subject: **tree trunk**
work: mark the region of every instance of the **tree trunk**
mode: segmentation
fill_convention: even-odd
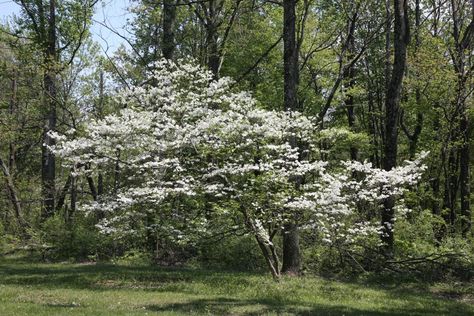
[[[298,60],[298,56],[296,38],[296,12],[295,14],[297,0],[283,0],[284,16],[284,27],[283,31],[284,51],[284,100],[285,110],[290,111],[295,111],[300,110],[297,99],[297,88],[299,76]]]
[[[450,224],[450,230],[453,234],[455,232],[456,210],[456,201],[458,189],[458,177],[457,177],[459,166],[457,155],[455,148],[450,148],[447,159],[447,165],[445,175],[445,189],[443,207],[444,208],[449,210],[449,213],[444,214],[444,218],[446,223]]]
[[[163,21],[162,25],[163,29],[162,46],[162,53],[164,58],[167,59],[172,60],[174,56],[175,46],[176,48],[175,41],[175,30],[176,12],[176,8],[177,0],[163,0],[163,14],[162,21]]]
[[[283,244],[283,257],[282,272],[291,275],[298,275],[301,268],[301,264],[299,240],[298,225],[291,223],[284,225]]]
[[[9,107],[9,113],[12,121],[18,106],[17,103],[17,71],[13,69],[13,73],[11,85],[11,95]],[[15,145],[13,141],[10,141],[9,148],[8,169],[9,167],[10,172],[15,169],[15,162],[16,150]]]
[[[18,197],[17,191],[8,167],[0,157],[0,168],[3,174],[6,181],[7,190],[9,195],[10,200],[13,206],[15,217],[17,221],[19,229],[23,235],[26,235],[26,231],[27,225],[23,217],[21,205],[20,201]]]
[[[57,117],[56,110],[56,101],[57,93],[56,88],[55,69],[57,62],[57,54],[56,47],[57,43],[56,34],[56,23],[55,0],[50,0],[49,4],[48,33],[45,50],[45,56],[46,72],[44,76],[45,109],[46,113],[43,135],[42,158],[41,164],[42,168],[42,181],[43,209],[42,216],[43,220],[49,217],[54,213],[55,207],[55,181],[56,177],[55,168],[55,156],[47,147],[54,145],[55,141],[48,133],[55,130]]]
[[[70,173],[65,184],[58,197],[57,200],[56,210],[61,210],[64,205],[65,199],[68,191],[71,185],[72,177],[72,176]]]
[[[99,84],[99,101],[98,116],[101,120],[103,118],[104,108],[105,97],[104,92],[105,83],[104,78],[104,74],[102,70],[100,71]],[[99,165],[97,184],[97,200],[103,195],[104,191],[103,174],[101,169]],[[102,210],[99,210],[97,216],[98,221],[104,217]]]
[[[121,156],[120,150],[117,150],[116,155],[116,160],[114,170],[114,184],[113,188],[114,194],[117,194],[120,187],[120,154]]]
[[[415,158],[418,145],[419,138],[423,127],[423,115],[420,111],[416,115],[416,121],[414,129],[412,134],[405,125],[404,120],[404,114],[402,110],[400,122],[402,129],[406,136],[408,140],[409,146],[409,156],[412,161]],[[420,93],[419,88],[415,90],[416,95],[417,103],[420,102]]]
[[[212,72],[214,79],[218,79],[220,70],[221,58],[219,52],[218,40],[217,27],[213,24],[209,24],[211,25],[207,25],[207,38],[206,40],[208,53],[207,60],[209,70]]]
[[[466,75],[464,70],[465,66],[465,61],[468,57],[464,52],[466,48],[471,48],[474,35],[474,0],[471,0],[472,19],[470,24],[465,32],[463,39],[458,45],[458,50],[460,66],[459,68],[460,74],[458,74],[459,86],[458,98],[460,118],[460,174],[459,178],[460,188],[461,210],[461,231],[463,236],[467,237],[471,232],[472,221],[471,217],[470,194],[471,196],[470,185],[470,131],[469,108],[466,103],[467,91],[466,83],[469,82],[470,71]]]
[[[77,177],[73,175],[71,176],[70,195],[70,210],[67,215],[67,223],[71,224],[75,213],[77,204]]]
[[[86,175],[86,179],[88,183],[89,189],[92,197],[94,201],[98,201],[98,191],[95,185],[94,180],[91,174],[87,174],[89,175]],[[87,169],[90,169],[88,166]]]
[[[375,106],[375,102],[374,91],[376,88],[374,87],[373,80],[370,75],[370,66],[369,61],[366,57],[365,64],[367,76],[367,89],[368,93],[367,97],[369,120],[369,124],[368,126],[369,130],[369,134],[372,135],[371,140],[372,149],[372,153],[370,157],[370,160],[375,167],[380,168],[381,166],[380,158],[379,151],[380,153],[379,136],[378,127],[380,126],[379,121],[379,117],[377,114],[377,110]]]
[[[416,121],[413,133],[410,133],[404,124],[402,119],[401,125],[404,132],[408,139],[409,143],[409,156],[412,161],[415,157],[417,149],[419,137],[421,133],[423,126],[423,116],[422,112],[418,108],[416,116]],[[421,44],[420,32],[421,20],[421,7],[420,0],[415,0],[415,45],[414,49],[415,51],[415,59],[418,54],[418,50]],[[419,87],[417,86],[415,90],[415,98],[417,106],[421,106],[421,92]],[[403,113],[402,116],[403,119]]]
[[[206,63],[210,71],[212,72],[214,79],[218,79],[224,55],[226,43],[231,30],[239,11],[240,6],[243,0],[226,1],[224,0],[207,0],[205,1],[191,1],[188,5],[195,8],[194,11],[197,17],[205,31],[205,46],[201,48],[205,53],[205,58],[201,58],[206,61]],[[223,28],[224,22],[228,23]],[[229,3],[233,4],[230,6],[226,5]]]
[[[347,112],[348,126],[351,131],[355,131],[355,119],[354,96],[352,95],[352,91],[349,91],[345,100],[345,104]],[[354,28],[353,23],[349,23],[348,39],[347,44],[348,42],[348,55],[350,61],[354,56],[355,45]],[[355,68],[352,64],[347,71],[348,89],[350,90],[354,88],[355,82]],[[350,159],[356,161],[358,158],[358,148],[352,145],[350,147]]]
[[[273,245],[268,245],[257,236],[256,235],[256,240],[261,250],[266,262],[275,281],[278,281],[280,278],[280,274],[278,264],[275,260],[274,251]]]
[[[385,106],[385,136],[384,157],[383,168],[388,171],[397,166],[398,139],[398,127],[400,102],[403,78],[406,66],[407,52],[407,46],[409,41],[408,5],[407,0],[394,0],[394,14],[395,18],[394,29],[394,61],[392,69],[390,81],[387,88]],[[381,238],[383,245],[383,252],[388,258],[393,257],[394,247],[394,236],[393,231],[395,198],[391,197],[384,200],[383,204],[384,208],[382,212],[382,231]]]
[[[470,188],[470,148],[469,125],[469,121],[467,113],[468,109],[463,107],[463,111],[460,124],[462,138],[462,144],[460,150],[460,176],[459,183],[460,181],[461,215],[461,227],[462,235],[465,237],[469,235],[471,231],[471,225]]]
[[[385,15],[386,19],[385,26],[385,67],[384,71],[385,75],[385,89],[387,92],[389,87],[390,81],[390,74],[392,65],[391,64],[391,30],[392,20],[391,5],[390,0],[386,0],[385,3],[385,8],[386,12]]]
[[[98,178],[98,182],[97,191],[98,199],[102,194],[103,196],[104,191],[103,176],[101,172],[99,171]]]
[[[459,179],[452,179],[451,183],[455,181],[459,184],[460,198],[461,232],[465,238],[471,231],[470,189],[470,134],[469,109],[466,100],[468,96],[468,92],[466,86],[470,79],[470,71],[468,69],[467,61],[469,57],[466,52],[467,48],[471,48],[474,34],[474,0],[471,0],[472,10],[471,24],[462,32],[461,28],[463,24],[461,12],[462,4],[455,0],[451,0],[451,6],[453,26],[452,34],[456,53],[452,55],[454,68],[457,74],[457,91],[456,100],[454,106],[454,121],[457,128],[455,136],[451,139],[455,142],[451,146],[457,147],[459,158]],[[455,202],[455,198],[451,194],[451,203],[454,209]],[[464,34],[461,38],[462,33]]]
[[[438,159],[434,161],[432,171],[431,170],[432,177],[430,181],[433,194],[432,206],[431,208],[433,214],[438,216],[441,215],[440,198],[440,186],[441,182],[440,179],[440,175],[442,168],[445,159],[442,151]],[[435,140],[440,143],[441,140],[439,135],[440,131],[440,120],[438,114],[434,114],[436,115],[434,119],[433,125],[433,129],[435,136]],[[434,107],[438,107],[435,104]]]
[[[440,190],[442,166],[445,164],[445,152],[444,148],[441,148],[440,158],[441,162],[441,166],[438,165],[438,162],[434,161],[434,170],[431,172],[434,173],[434,177],[432,178],[431,185],[433,193],[432,210],[432,214],[440,216],[441,214],[441,190]],[[433,18],[431,27],[432,33],[435,38],[438,36],[438,22],[440,14],[439,15],[440,6],[436,6],[436,1],[433,1],[432,6]],[[439,114],[435,111],[435,116],[433,124],[433,128],[435,135],[435,139],[439,142],[441,141],[439,133],[441,125]],[[435,233],[436,243],[440,244],[446,233],[446,225],[441,224],[439,227],[435,227]],[[439,106],[439,104],[435,104],[435,108]]]
[[[296,4],[297,0],[283,0],[284,18],[283,39],[284,43],[284,106],[286,111],[297,111],[301,110],[298,103],[297,96],[297,87],[299,78],[298,55],[296,37]],[[284,225],[283,238],[283,254],[282,273],[298,274],[301,267],[301,258],[300,253],[298,228],[295,219],[291,220],[294,221]],[[292,138],[290,141],[291,146],[297,147],[296,139]],[[302,179],[295,179],[295,185],[300,185]]]

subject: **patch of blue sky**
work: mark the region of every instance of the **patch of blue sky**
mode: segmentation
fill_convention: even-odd
[[[127,42],[122,37],[130,37],[130,34],[126,31],[127,21],[133,18],[133,14],[128,10],[132,5],[132,0],[101,0],[96,5],[93,24],[91,28],[91,33],[93,38],[102,48],[102,50],[111,53],[118,48],[121,44],[127,45]],[[14,0],[0,0],[0,22],[7,23],[15,15],[21,14],[21,7]]]

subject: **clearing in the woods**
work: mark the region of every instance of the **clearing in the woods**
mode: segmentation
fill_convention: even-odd
[[[2,258],[0,262],[0,315],[32,315],[36,316],[69,315],[255,315],[433,315],[474,315],[474,287],[467,284],[446,284],[402,283],[391,282],[383,284],[372,281],[344,282],[306,276],[297,278],[284,278],[278,283],[274,282],[269,275],[194,269],[102,264],[56,264],[30,263],[17,258]]]

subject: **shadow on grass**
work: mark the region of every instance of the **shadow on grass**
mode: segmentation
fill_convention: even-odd
[[[160,291],[183,291],[183,285],[191,281],[204,283],[211,286],[218,286],[224,284],[230,287],[234,285],[245,285],[249,283],[245,278],[253,274],[237,272],[233,273],[179,268],[174,268],[147,266],[127,266],[108,264],[29,264],[17,262],[13,263],[3,260],[0,263],[0,284],[11,285],[26,285],[41,288],[62,288],[96,290],[109,290],[113,288],[125,288],[129,287]]]
[[[44,304],[44,306],[50,307],[53,308],[76,308],[81,307],[80,305],[71,303],[67,304],[58,303],[56,304],[52,303]]]
[[[154,292],[172,292],[182,294],[192,294],[206,297],[206,299],[196,299],[192,295],[183,303],[145,305],[145,309],[154,312],[178,312],[184,314],[197,313],[201,314],[224,315],[232,314],[253,316],[269,313],[278,314],[309,315],[378,315],[385,316],[418,315],[422,316],[435,315],[474,315],[472,306],[461,302],[437,297],[426,290],[421,290],[426,286],[415,286],[394,285],[380,286],[350,282],[344,282],[343,288],[328,280],[315,279],[310,288],[302,290],[308,292],[314,291],[328,303],[317,303],[300,298],[298,293],[291,293],[291,288],[274,288],[269,277],[250,273],[210,271],[179,268],[167,268],[148,266],[126,266],[102,264],[93,265],[49,264],[33,264],[21,262],[13,262],[3,259],[0,262],[0,284],[33,287],[39,289],[76,289],[92,291],[107,291],[111,289],[125,289],[131,291],[138,289]],[[386,292],[386,300],[384,305],[376,304],[372,309],[361,309],[357,301],[364,298],[364,293],[357,290],[362,288]],[[258,298],[247,299],[242,291],[252,287],[258,291]],[[342,296],[350,296],[354,303],[334,304]],[[210,292],[201,294],[199,286],[193,288],[190,284],[200,283]],[[79,307],[71,303],[51,306],[64,308]],[[390,304],[392,299],[399,302],[396,308]],[[291,279],[289,285],[295,287],[295,283]],[[268,288],[275,293],[265,293]]]
[[[448,309],[440,310],[436,308],[422,309],[408,306],[402,309],[396,310],[392,309],[388,306],[377,311],[346,306],[314,304],[298,305],[290,305],[284,304],[270,300],[261,299],[253,300],[241,300],[225,298],[218,298],[214,299],[203,299],[195,300],[185,303],[157,305],[151,305],[144,307],[149,311],[161,313],[174,312],[185,314],[237,315],[252,316],[271,314],[283,315],[281,314],[308,316],[312,315],[325,316],[339,316],[343,315],[348,316],[404,316],[453,315],[466,316],[473,315],[472,310],[459,306],[456,310],[452,309]]]

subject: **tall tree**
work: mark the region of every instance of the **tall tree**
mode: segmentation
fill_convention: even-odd
[[[297,98],[297,91],[299,76],[298,54],[296,34],[296,6],[297,0],[283,0],[283,7],[284,14],[283,29],[284,53],[284,106],[286,111],[301,111]],[[298,227],[294,218],[284,225],[283,240],[283,253],[282,272],[290,274],[298,274],[301,266],[301,260]],[[295,185],[300,186],[302,182],[302,178],[295,178]],[[296,138],[290,140],[290,145],[297,148]]]
[[[46,2],[29,0],[18,0],[23,12],[23,19],[20,23],[26,27],[29,32],[25,35],[30,37],[34,45],[41,52],[43,60],[43,106],[44,114],[41,161],[41,172],[43,201],[42,214],[43,220],[54,214],[56,194],[56,160],[53,153],[48,148],[55,144],[49,133],[57,129],[57,112],[58,104],[57,77],[59,72],[72,62],[84,39],[87,35],[93,6],[97,0],[91,1],[72,1],[60,3],[61,13],[59,15],[56,0],[50,0]],[[76,23],[67,24],[64,19],[66,15]],[[68,56],[62,58],[61,54],[69,50]],[[18,33],[23,32],[19,28]]]
[[[385,134],[384,155],[383,168],[388,171],[397,166],[398,141],[398,131],[400,104],[403,79],[407,62],[407,47],[409,43],[410,36],[409,31],[408,4],[408,0],[394,0],[394,34],[393,38],[394,48],[394,59],[389,83],[387,87],[385,105]],[[394,236],[393,232],[395,215],[394,214],[395,198],[391,197],[384,200],[382,214],[382,233],[381,238],[384,245],[384,254],[389,257],[393,257],[394,245]]]
[[[243,0],[236,0],[232,1],[222,0],[210,0],[208,1],[196,1],[198,2],[188,1],[189,5],[193,7],[194,11],[204,30],[205,36],[205,50],[206,64],[213,74],[215,78],[219,78],[220,71],[228,38],[241,7]]]
[[[400,119],[400,125],[404,133],[408,140],[409,144],[409,153],[410,159],[414,159],[417,149],[419,138],[423,127],[423,123],[424,117],[422,111],[418,109],[416,115],[415,125],[412,132],[410,132],[404,121],[404,112],[402,111]],[[414,56],[415,60],[416,60],[421,44],[421,4],[421,0],[415,0],[415,26],[414,35],[415,39],[414,52]],[[415,89],[415,98],[416,104],[418,108],[421,106],[421,90],[418,84]]]
[[[47,147],[54,145],[54,140],[50,137],[49,132],[56,130],[57,116],[57,101],[56,78],[56,72],[55,67],[57,67],[58,61],[56,25],[56,4],[55,0],[49,0],[49,14],[40,13],[39,20],[47,19],[47,24],[45,30],[47,34],[42,40],[46,69],[44,76],[44,99],[45,101],[44,108],[46,112],[44,126],[42,152],[42,184],[44,204],[43,217],[49,217],[54,213],[56,189],[55,190],[56,173],[56,163],[54,155]],[[44,9],[41,5],[39,9]]]
[[[469,95],[468,86],[472,70],[468,63],[468,55],[467,50],[472,48],[474,28],[474,0],[469,1],[472,6],[471,11],[471,22],[462,34],[462,22],[467,18],[463,13],[463,8],[467,8],[467,2],[459,0],[451,0],[451,6],[452,22],[453,28],[452,33],[455,49],[451,53],[453,64],[457,77],[457,86],[454,107],[456,115],[454,119],[455,124],[459,126],[458,136],[453,138],[458,145],[459,157],[459,182],[461,214],[461,231],[463,236],[467,236],[471,230],[470,181],[470,129],[469,110],[466,101]],[[452,196],[453,200],[456,197]]]
[[[179,4],[179,0],[163,0],[163,13],[162,22],[163,26],[162,47],[162,53],[164,58],[169,59],[173,59],[176,45],[175,42],[175,34],[176,12],[176,8]]]

